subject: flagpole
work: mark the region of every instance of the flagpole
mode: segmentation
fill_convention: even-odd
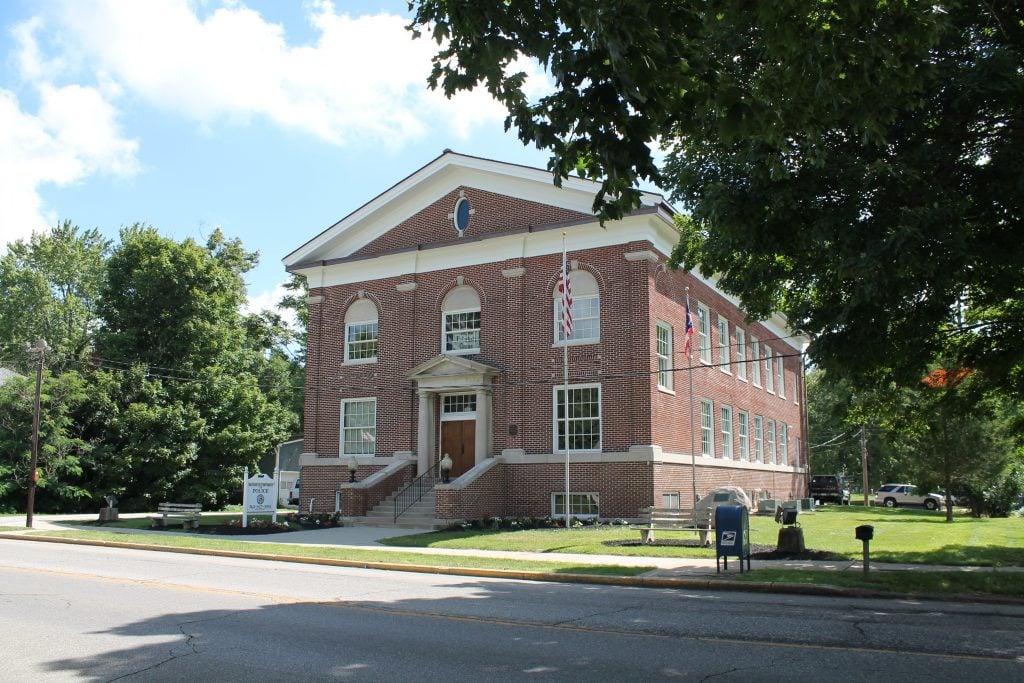
[[[693,506],[695,507],[697,503],[696,468],[695,449],[695,431],[694,414],[693,381],[692,346],[690,343],[690,335],[692,335],[692,321],[689,297],[689,286],[686,287],[686,323],[689,327],[686,335],[686,345],[688,370],[689,402],[691,426],[691,470],[692,486]]]
[[[565,519],[565,527],[568,531],[571,527],[570,486],[570,445],[569,422],[569,396],[568,341],[570,330],[566,329],[565,322],[571,313],[564,310],[568,300],[565,288],[569,286],[568,281],[567,259],[566,254],[566,232],[562,231],[563,244],[562,265],[562,308],[560,324],[563,334],[563,403],[565,450],[565,497],[564,501]]]

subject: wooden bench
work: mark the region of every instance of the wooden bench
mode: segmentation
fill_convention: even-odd
[[[166,528],[169,521],[181,521],[184,529],[198,529],[201,515],[201,504],[160,503],[158,507],[158,515],[150,517],[152,528]]]
[[[649,507],[642,511],[646,518],[642,524],[631,525],[632,528],[640,531],[642,543],[649,544],[655,540],[655,532],[667,532],[686,531],[698,533],[701,545],[705,546],[709,545],[708,535],[711,530],[712,509],[682,509]]]

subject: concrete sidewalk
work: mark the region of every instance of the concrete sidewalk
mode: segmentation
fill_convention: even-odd
[[[466,549],[393,547],[379,543],[380,539],[415,534],[416,530],[357,526],[293,532],[261,536],[237,536],[225,537],[238,542],[310,545],[401,553],[536,560],[585,565],[651,566],[655,569],[640,576],[664,578],[703,577],[726,577],[740,573],[739,562],[732,557],[727,569],[717,567],[715,558],[675,558],[655,557]],[[845,571],[862,572],[861,562],[850,560],[822,561],[784,560],[755,560],[750,564],[753,569],[763,568]],[[1020,572],[1024,567],[978,567],[874,563],[870,567],[874,571]],[[89,521],[98,518],[95,514],[87,515],[35,515],[33,525],[33,531],[83,529],[80,525],[66,523],[70,521]],[[183,532],[105,527],[105,531],[137,536],[178,534]],[[0,516],[0,527],[21,527],[25,532],[25,520],[23,516]],[[128,513],[121,518],[148,517],[148,513]]]

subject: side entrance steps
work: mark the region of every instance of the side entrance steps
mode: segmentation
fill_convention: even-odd
[[[397,494],[390,495],[379,504],[367,512],[366,517],[347,518],[345,523],[355,526],[367,526],[387,528],[428,529],[441,529],[448,526],[447,521],[435,519],[435,492],[431,490],[423,495],[422,499],[412,505],[394,521],[394,515],[395,507],[394,500]]]

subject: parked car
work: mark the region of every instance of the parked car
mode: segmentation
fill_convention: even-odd
[[[842,478],[837,475],[812,475],[809,487],[809,496],[819,503],[830,502],[843,505],[848,505],[850,501],[850,492]]]
[[[298,505],[300,496],[300,480],[296,480],[294,487],[290,489],[287,501],[289,505]]]
[[[916,485],[888,483],[879,488],[875,495],[874,501],[876,505],[883,505],[890,508],[909,505],[922,506],[929,510],[936,510],[944,503],[944,496],[937,493],[918,493]]]

